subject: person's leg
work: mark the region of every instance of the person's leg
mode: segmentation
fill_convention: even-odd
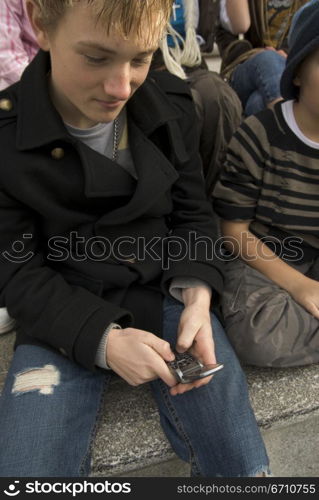
[[[290,294],[264,275],[251,267],[238,258],[225,266],[225,287],[222,299],[222,307],[227,335],[241,361],[250,365],[269,367],[282,367],[299,366],[319,362],[319,322],[300,305],[294,301]],[[302,264],[294,265],[300,272],[305,273],[311,268],[311,262]]]
[[[94,374],[73,363],[55,351],[36,346],[22,345],[16,349],[0,401],[0,476],[5,477],[55,477],[60,476],[75,477],[88,475],[90,466],[90,450],[102,397],[109,377],[100,373]]]
[[[285,67],[286,59],[276,51],[268,50],[264,50],[247,59],[248,60],[237,66],[233,73],[231,80],[231,85],[238,95],[242,103],[246,115],[253,114],[270,105],[281,98],[280,89],[280,82],[281,76]],[[250,104],[246,110],[246,107],[251,94],[257,90],[263,99],[263,107],[260,109],[261,100],[258,101],[258,109],[254,109]]]
[[[151,383],[152,389],[159,408],[162,427],[175,451],[180,458],[191,463],[192,475],[212,477],[221,476],[225,477],[238,476],[254,476],[268,473],[268,460],[266,452],[249,400],[245,378],[238,361],[217,318],[212,315],[214,338],[218,362],[224,363],[224,368],[214,376],[211,382],[205,386],[177,396],[172,397],[169,393],[169,389],[160,379]],[[170,299],[166,299],[164,309],[164,338],[175,345],[177,329],[180,315],[183,309],[183,305]]]
[[[249,116],[258,112],[264,109],[265,105],[263,97],[259,90],[254,90],[250,95],[246,103],[245,110],[245,116]]]

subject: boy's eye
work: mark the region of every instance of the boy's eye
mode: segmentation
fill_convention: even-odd
[[[141,66],[145,65],[149,63],[149,60],[143,59],[134,59],[132,62],[133,65],[137,66]]]
[[[94,57],[87,55],[85,55],[86,60],[90,63],[96,64],[100,64],[106,62],[107,59],[104,57]]]

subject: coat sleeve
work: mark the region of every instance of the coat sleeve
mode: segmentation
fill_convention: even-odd
[[[22,328],[36,341],[43,342],[65,353],[70,359],[83,364],[86,368],[94,370],[94,361],[99,342],[106,328],[111,322],[118,323],[125,327],[131,323],[131,316],[129,312],[105,301],[85,288],[70,285],[65,280],[62,275],[46,265],[44,259],[41,247],[41,241],[38,235],[36,216],[28,208],[10,196],[2,187],[0,191],[0,306],[6,306],[11,317],[16,319],[18,328]],[[80,361],[75,353],[83,351],[84,346],[87,354],[85,360]]]

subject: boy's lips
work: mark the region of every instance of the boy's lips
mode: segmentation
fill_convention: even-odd
[[[113,110],[111,109],[116,109],[124,102],[122,101],[108,101],[96,99],[97,102],[103,107],[107,109]]]

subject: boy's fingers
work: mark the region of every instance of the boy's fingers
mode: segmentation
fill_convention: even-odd
[[[178,384],[173,387],[170,389],[170,393],[172,396],[184,394],[184,393],[194,389],[196,389],[203,386],[207,384],[212,380],[213,376],[212,374],[211,376],[198,380],[190,384]]]
[[[173,352],[172,352],[170,344],[166,341],[152,334],[149,334],[145,340],[144,342],[150,347],[151,347],[166,361],[172,361],[175,357]]]

